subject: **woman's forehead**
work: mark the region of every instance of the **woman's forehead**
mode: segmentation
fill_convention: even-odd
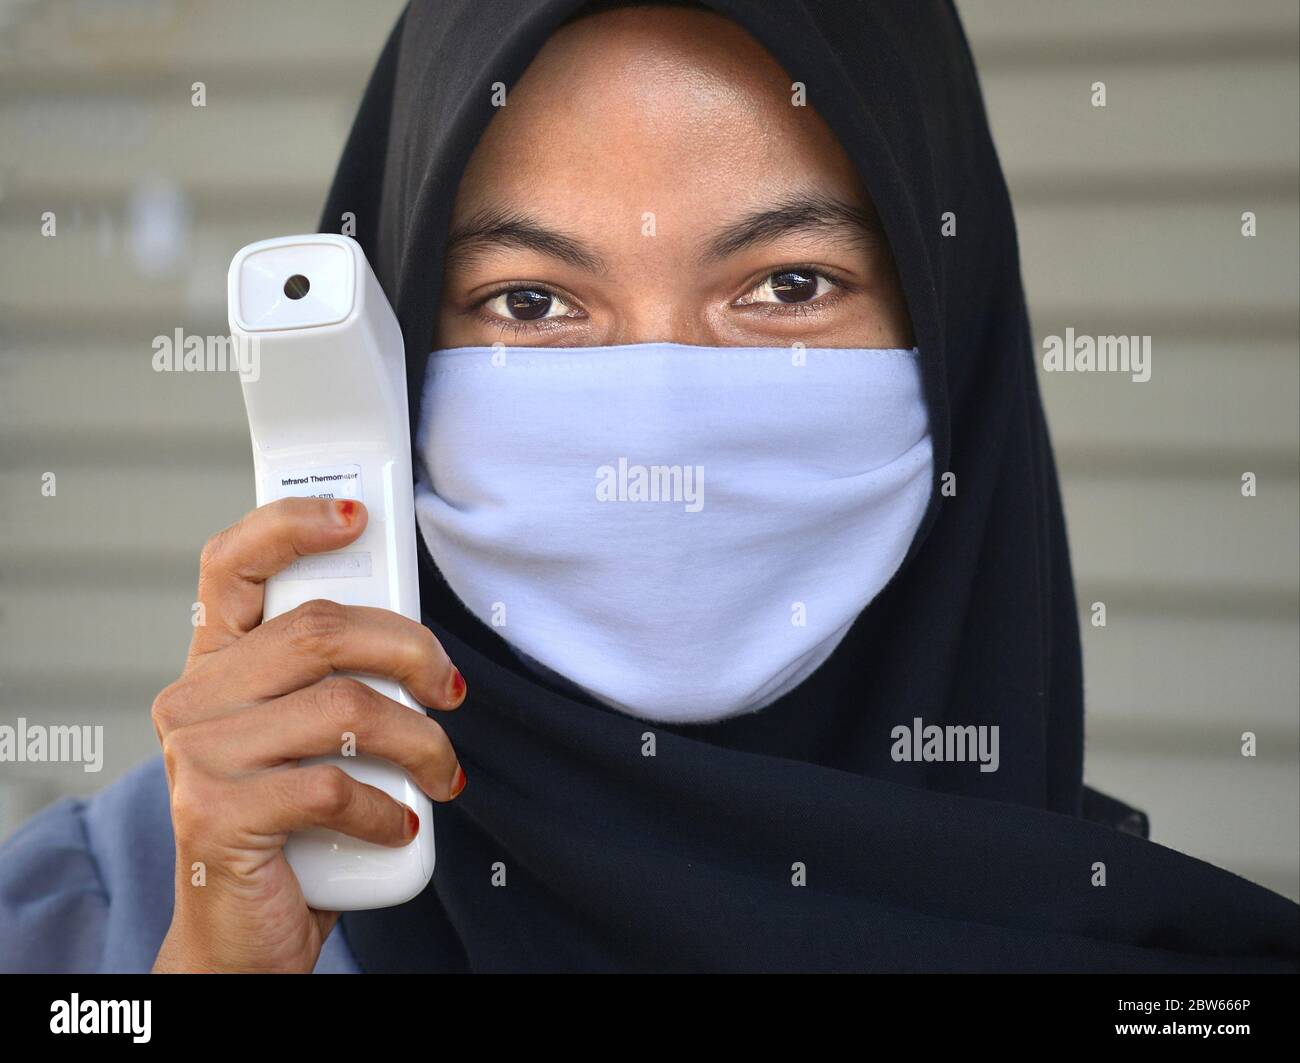
[[[571,227],[612,211],[635,208],[680,214],[689,206],[710,217],[721,203],[783,199],[812,182],[825,195],[849,201],[861,200],[860,179],[827,125],[800,96],[775,60],[741,28],[719,16],[694,10],[633,8],[595,15],[566,26],[548,41],[494,116],[474,152],[462,180],[455,213],[459,222],[483,210],[528,205],[530,210],[553,214]]]

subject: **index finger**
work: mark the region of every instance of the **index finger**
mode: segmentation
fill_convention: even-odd
[[[360,501],[289,497],[258,507],[208,541],[201,554],[198,599],[204,610],[204,623],[196,626],[188,655],[192,658],[221,649],[259,625],[263,611],[265,581],[302,556],[335,550],[355,540],[365,528],[368,517],[364,506]]]

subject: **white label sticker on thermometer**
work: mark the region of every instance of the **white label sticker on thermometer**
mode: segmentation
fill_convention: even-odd
[[[271,500],[292,497],[362,500],[361,465],[345,464],[297,469],[281,469],[269,474]],[[334,552],[301,557],[277,575],[282,581],[370,577],[372,573],[372,559],[369,551]]]
[[[272,500],[288,497],[311,497],[331,499],[362,500],[361,469],[360,465],[335,465],[298,469],[282,469],[270,473],[269,494]]]
[[[335,552],[300,557],[278,574],[278,578],[284,580],[307,580],[337,578],[369,577],[372,573],[372,557],[369,551],[354,551],[350,552]]]

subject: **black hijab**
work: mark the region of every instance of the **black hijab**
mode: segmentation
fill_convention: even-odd
[[[678,970],[1294,970],[1300,950],[1300,908],[1233,875],[1145,840],[1145,817],[1082,786],[1082,687],[1076,607],[1057,480],[1035,377],[1012,214],[964,34],[950,2],[709,1],[773,53],[836,134],[865,181],[894,251],[922,360],[935,454],[935,484],[926,518],[901,571],[816,675],[762,712],[703,726],[650,725],[544,684],[458,602],[421,546],[424,617],[469,681],[469,700],[455,715],[440,715],[469,777],[461,798],[435,809],[438,860],[431,887],[406,906],[346,915],[341,926],[365,971]],[[322,218],[321,231],[353,231],[372,263],[404,329],[413,430],[436,317],[445,239],[460,176],[492,114],[493,84],[514,85],[550,34],[583,7],[582,0],[413,0],[392,32],[366,92]],[[895,762],[891,730],[919,718],[927,723],[999,726],[1000,770],[980,773],[976,764]],[[943,213],[955,213],[957,236],[941,235]],[[951,471],[956,494],[939,489]]]

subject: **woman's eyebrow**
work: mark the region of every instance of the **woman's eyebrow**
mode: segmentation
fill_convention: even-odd
[[[454,229],[449,236],[445,254],[463,261],[477,252],[489,250],[495,246],[522,248],[560,259],[589,272],[604,272],[607,267],[601,257],[573,237],[546,227],[527,214],[496,208],[485,208]]]
[[[719,230],[707,243],[704,254],[706,261],[725,258],[756,244],[769,241],[781,236],[798,233],[824,233],[859,243],[869,248],[884,244],[883,228],[875,211],[824,195],[814,193],[806,195],[792,195],[772,206],[747,215]]]

